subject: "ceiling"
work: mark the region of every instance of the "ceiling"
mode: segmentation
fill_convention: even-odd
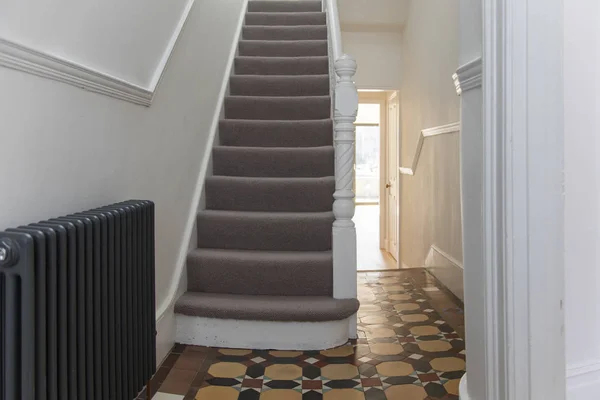
[[[338,5],[342,30],[347,31],[401,31],[405,23],[408,13],[409,0],[338,0]]]

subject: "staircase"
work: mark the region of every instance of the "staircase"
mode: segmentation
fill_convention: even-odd
[[[205,179],[205,209],[198,213],[197,224],[198,248],[189,253],[187,261],[188,290],[176,301],[177,341],[188,344],[249,348],[312,349],[326,348],[345,343],[359,304],[356,299],[334,299],[333,293],[332,225],[335,219],[332,209],[335,187],[333,134],[326,15],[320,1],[266,1],[250,0],[230,82],[230,92],[224,100],[224,116],[219,125],[219,144],[213,148],[213,175]]]

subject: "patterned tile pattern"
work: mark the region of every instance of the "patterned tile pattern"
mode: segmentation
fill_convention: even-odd
[[[322,351],[285,351],[218,349],[176,345],[152,382],[160,392],[183,395],[185,400],[270,400],[453,400],[458,399],[458,383],[465,370],[465,349],[464,342],[457,330],[463,330],[462,305],[442,288],[423,270],[359,273],[359,296],[361,303],[359,314],[359,339],[338,348]]]

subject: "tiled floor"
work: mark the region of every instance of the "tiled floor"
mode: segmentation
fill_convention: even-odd
[[[269,351],[229,349],[218,349],[176,345],[153,380],[153,389],[160,389],[153,399],[164,400],[317,400],[458,400],[458,383],[465,369],[464,332],[462,307],[423,270],[359,273],[359,296],[362,304],[359,313],[359,339],[336,349],[321,351]]]
[[[397,269],[397,263],[390,254],[380,248],[380,226],[379,205],[356,205],[354,220],[356,226],[357,242],[357,263],[359,271],[372,271],[390,269]]]

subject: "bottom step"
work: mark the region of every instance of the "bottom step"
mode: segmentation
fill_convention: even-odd
[[[302,351],[330,349],[345,344],[349,339],[356,339],[356,317],[350,317],[342,320],[318,322],[289,322],[267,321],[255,321],[186,316],[182,314],[176,314],[176,335],[175,342],[183,344],[200,346],[243,349],[270,350],[297,350]]]
[[[177,325],[176,341],[179,343],[213,347],[289,350],[320,350],[342,345],[350,338],[356,338],[356,313],[360,303],[355,299],[334,299],[329,297],[307,296],[260,296],[217,294],[194,292],[186,292],[177,302],[175,306]]]

